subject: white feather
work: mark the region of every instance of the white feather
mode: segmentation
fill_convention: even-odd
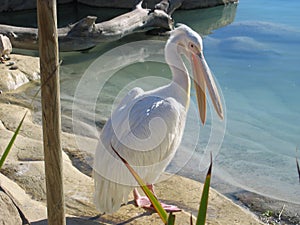
[[[145,181],[149,184],[154,184],[173,157],[182,137],[185,122],[186,110],[184,106],[176,101],[173,97],[166,97],[165,93],[170,93],[169,89],[174,85],[169,85],[149,92],[144,92],[140,89],[135,88],[128,93],[114,111],[111,118],[106,123],[101,134],[95,156],[94,170],[95,190],[95,203],[99,211],[109,213],[116,211],[122,203],[126,203],[130,190],[137,185],[135,180],[124,165],[118,158],[113,151],[111,145],[117,150],[120,155],[126,159],[142,178]],[[162,129],[162,121],[165,125],[165,129]]]
[[[146,92],[139,88],[132,89],[123,99],[113,112],[111,117],[103,128],[95,155],[94,163],[95,197],[94,201],[98,209],[102,212],[111,213],[119,209],[120,205],[127,202],[128,194],[137,184],[131,174],[112,149],[112,147],[124,158],[125,158],[146,183],[151,184],[155,183],[165,169],[173,157],[181,141],[186,119],[186,115],[189,104],[190,84],[190,79],[186,68],[181,58],[180,54],[185,54],[188,58],[193,54],[199,54],[202,50],[202,39],[198,34],[186,26],[181,25],[172,32],[165,48],[165,55],[166,61],[170,67],[173,77],[172,82],[168,85]],[[207,68],[198,71],[207,73]],[[206,63],[201,65],[207,67]]]

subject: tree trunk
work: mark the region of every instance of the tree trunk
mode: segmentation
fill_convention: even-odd
[[[42,111],[43,142],[45,167],[46,182],[47,202],[48,224],[51,225],[66,225],[65,214],[65,209],[63,185],[63,176],[61,138],[60,93],[59,77],[58,46],[57,26],[56,5],[56,0],[37,0],[38,18],[38,23],[40,39],[39,47],[40,59]]]

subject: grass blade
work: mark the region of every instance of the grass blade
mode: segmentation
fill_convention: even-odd
[[[172,212],[169,214],[168,221],[167,225],[174,225],[175,223],[175,215],[172,214]]]
[[[18,134],[25,118],[27,114],[27,111],[26,111],[16,130],[14,133],[14,134],[6,148],[1,158],[0,159],[0,169],[1,169],[11,149]]]
[[[164,224],[167,224],[168,220],[168,215],[164,208],[162,207],[160,203],[154,195],[149,189],[146,184],[141,178],[129,164],[113,147],[111,144],[111,147],[113,150],[122,161],[136,180],[146,195],[148,197],[157,213],[158,213]]]
[[[300,182],[300,168],[299,163],[297,157],[296,159],[297,169],[299,177],[299,184]]]
[[[190,225],[193,225],[193,217],[191,212],[190,219]]]
[[[296,164],[299,178],[299,184],[300,182],[300,168],[297,156],[296,157]],[[296,148],[296,154],[297,152],[298,148],[297,150]]]
[[[9,143],[0,159],[0,169],[1,169],[12,147],[17,136],[25,118],[27,114],[27,111],[26,111],[16,130],[14,134]],[[33,102],[38,95],[38,94],[43,86],[46,85],[46,84],[55,73],[55,72],[59,67],[59,65],[63,62],[61,61],[60,60],[59,64],[53,72],[51,76],[49,76],[47,80],[42,84],[41,84],[40,88],[36,91],[35,95],[32,97],[30,105],[32,106],[33,104]]]
[[[206,177],[204,185],[202,194],[199,208],[198,213],[196,224],[197,225],[205,225],[207,209],[209,193],[210,184],[212,167],[212,155],[211,157],[211,161]]]

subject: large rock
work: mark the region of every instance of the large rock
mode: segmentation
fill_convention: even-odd
[[[22,220],[19,214],[18,210],[8,195],[4,192],[0,190],[0,224],[3,225],[22,225]]]
[[[227,4],[233,2],[237,2],[237,0],[208,0],[204,1],[196,0],[170,0],[168,1],[172,4],[177,5],[181,5],[180,9],[188,9],[205,8],[220,5]],[[92,6],[101,7],[122,8],[132,9],[138,2],[141,2],[138,0],[77,0],[77,2],[84,4],[85,4]],[[144,0],[143,2],[143,6],[152,9],[154,8],[156,4],[161,2],[163,0]]]
[[[1,34],[0,35],[0,56],[8,55],[10,54],[12,50],[12,46],[9,38],[8,37]]]
[[[24,223],[26,220],[35,221],[41,220],[47,217],[46,208],[44,205],[39,202],[32,200],[30,196],[27,194],[25,192],[21,187],[11,180],[7,178],[7,177],[0,173],[0,186],[4,191],[5,189],[5,193],[9,198],[12,203],[13,200],[18,207],[20,211],[18,213],[19,218],[21,212],[23,217]],[[6,210],[10,207],[9,204],[5,204],[4,207],[1,207],[0,214],[1,215],[2,209]],[[19,224],[17,223],[11,223],[14,224]],[[0,222],[1,220],[1,216],[0,217]],[[2,225],[1,222],[0,223]]]
[[[76,2],[92,6],[101,7],[124,8],[131,9],[141,0],[76,0],[78,1],[70,0],[58,0],[58,4],[63,4],[67,3]],[[7,11],[16,11],[32,9],[36,9],[36,0],[25,1],[23,0],[0,0],[0,12]],[[218,5],[225,4],[232,2],[237,2],[237,0],[208,0],[204,1],[194,0],[173,0],[174,4],[178,4],[182,2],[182,9],[189,9],[209,7]],[[143,4],[149,8],[154,8],[154,5],[162,1],[160,0],[144,0]]]
[[[37,57],[26,56],[20,55],[11,54],[10,56],[10,60],[8,61],[4,61],[4,63],[0,63],[0,90],[5,91],[9,91],[17,89],[17,88],[26,83],[30,81],[39,79],[40,78],[39,67],[39,58]]]
[[[36,0],[25,1],[23,0],[0,0],[0,12],[11,11],[17,11],[22,10],[35,9],[36,7]],[[67,3],[73,2],[73,0],[58,0],[58,3],[62,4]]]

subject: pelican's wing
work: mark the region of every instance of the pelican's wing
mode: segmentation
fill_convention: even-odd
[[[184,127],[185,115],[185,111],[184,107],[172,98],[168,98],[164,99],[160,97],[151,95],[143,94],[139,93],[126,101],[122,101],[112,114],[112,116],[107,122],[103,129],[95,156],[94,170],[97,175],[97,181],[95,178],[98,194],[98,202],[103,202],[101,198],[110,198],[108,205],[119,205],[126,200],[131,187],[137,184],[127,169],[114,153],[111,147],[112,146],[128,161],[145,181],[149,183],[155,182],[173,157],[181,139]],[[109,196],[110,191],[107,189],[114,189],[114,192]]]
[[[136,88],[131,89],[127,94],[120,102],[117,107],[114,111],[113,113],[119,111],[121,107],[122,108],[126,107],[127,104],[131,102],[136,98],[144,93],[144,90],[138,87],[134,87]]]
[[[122,203],[127,202],[128,196],[131,189],[128,185],[124,185],[117,182],[118,177],[114,178],[114,173],[118,176],[120,169],[123,165],[118,164],[117,166],[114,166],[116,158],[111,154],[113,154],[110,143],[110,140],[115,139],[114,137],[115,135],[112,127],[111,118],[109,118],[102,130],[95,154],[94,159],[93,173],[95,190],[94,193],[94,201],[95,205],[100,212],[111,213],[117,211]],[[134,88],[122,99],[112,114],[112,116],[119,113],[120,110],[127,108],[129,103],[133,101],[137,96],[145,92],[140,88]]]

